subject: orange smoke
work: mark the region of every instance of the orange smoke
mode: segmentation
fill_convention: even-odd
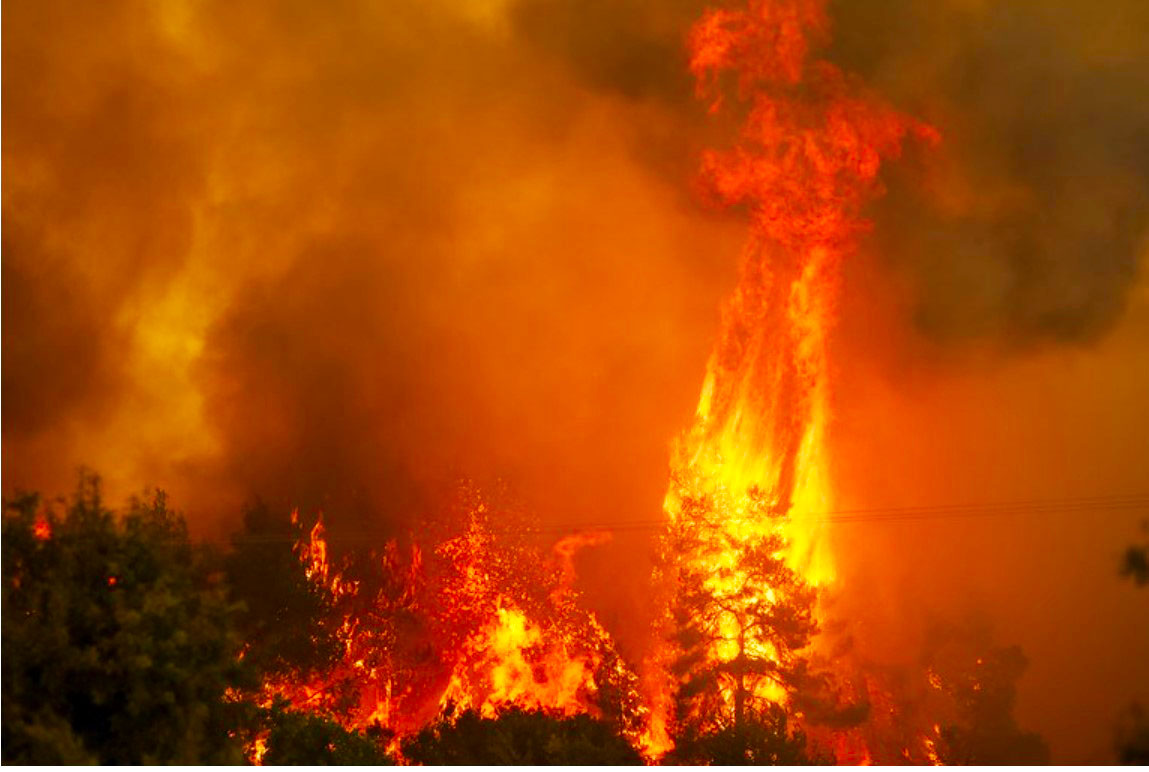
[[[574,557],[577,552],[584,548],[597,546],[608,543],[612,538],[612,533],[605,531],[589,531],[572,534],[562,538],[554,545],[553,551],[561,572],[561,588],[565,590],[572,587],[576,573],[574,562]]]

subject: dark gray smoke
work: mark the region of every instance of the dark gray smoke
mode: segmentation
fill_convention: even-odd
[[[1145,253],[1149,213],[1149,43],[1131,31],[1149,29],[1149,10],[1136,1],[1045,3],[915,2],[911,0],[844,0],[831,3],[833,46],[821,54],[862,79],[902,110],[936,124],[944,136],[942,146],[905,163],[887,165],[888,194],[874,206],[875,234],[869,246],[907,282],[912,319],[920,331],[939,343],[988,342],[1007,350],[1026,349],[1045,342],[1088,343],[1103,335],[1119,319]],[[703,120],[684,69],[683,39],[706,3],[576,2],[569,0],[521,0],[515,15],[520,33],[562,59],[593,88],[666,107],[680,120],[675,142],[652,128],[636,146],[640,155],[679,176],[684,169],[666,158],[690,159],[700,137],[713,141],[732,128]]]
[[[832,56],[902,108],[935,123],[943,133],[943,146],[918,166],[896,167],[889,175],[890,194],[877,205],[874,245],[889,264],[910,278],[914,319],[921,330],[942,342],[989,338],[1010,349],[1048,342],[1091,342],[1106,332],[1121,315],[1145,252],[1149,207],[1149,43],[1129,30],[1146,28],[1149,16],[1143,3],[912,3],[899,0],[875,0],[864,3],[834,2],[835,40]]]

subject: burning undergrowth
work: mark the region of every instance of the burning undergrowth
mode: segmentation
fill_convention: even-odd
[[[594,543],[595,539],[576,536],[560,540],[549,555],[533,543],[526,524],[492,505],[475,487],[463,484],[451,509],[403,544],[391,540],[382,549],[336,558],[327,540],[321,516],[308,527],[293,513],[292,524],[299,537],[293,549],[311,592],[321,599],[313,646],[328,650],[316,663],[275,668],[252,697],[265,707],[283,700],[293,709],[328,716],[348,728],[380,732],[391,737],[405,737],[438,719],[470,711],[492,718],[504,708],[538,709],[560,716],[590,715],[604,720],[635,740],[644,722],[635,676],[594,614],[586,610],[572,584],[571,558],[576,542]]]
[[[252,633],[241,655],[265,673],[257,688],[232,693],[233,699],[328,720],[367,736],[394,755],[434,733],[477,732],[488,720],[533,721],[530,715],[595,718],[653,762],[716,763],[765,759],[765,763],[803,763],[812,759],[845,763],[925,764],[1046,761],[1048,754],[1042,739],[1017,727],[1012,714],[1017,679],[1027,664],[1019,649],[995,646],[986,625],[931,624],[917,662],[901,665],[864,660],[852,649],[847,627],[822,610],[826,593],[803,580],[785,561],[785,541],[776,533],[724,564],[719,556],[708,571],[676,569],[676,595],[655,658],[629,663],[574,587],[573,551],[603,541],[602,534],[574,534],[541,549],[528,521],[463,483],[452,507],[403,542],[391,540],[380,549],[333,550],[320,515],[306,522],[295,512],[281,534],[293,533],[293,543],[251,527],[237,539],[230,574],[246,563],[267,583],[277,573],[267,565],[273,554],[285,555],[311,610],[280,600],[280,613],[260,613],[287,626],[271,639]],[[664,546],[675,555],[705,553],[704,525],[714,503],[701,499],[683,501],[682,520],[668,531]],[[781,524],[756,493],[743,516]],[[267,731],[251,736],[247,753],[258,762],[267,747]]]
[[[1048,759],[1042,739],[1017,727],[1012,714],[1017,680],[1027,663],[1018,648],[995,646],[986,625],[932,625],[917,661],[899,666],[861,659],[835,626],[815,624],[819,592],[803,581],[783,561],[784,543],[772,538],[712,574],[679,572],[668,660],[632,667],[572,586],[572,549],[603,539],[592,533],[564,537],[550,550],[539,549],[512,515],[467,484],[459,488],[456,507],[406,542],[334,552],[320,519],[276,518],[255,507],[220,573],[212,550],[191,550],[180,517],[167,509],[162,496],[117,518],[101,506],[93,483],[62,518],[32,497],[14,505],[6,523],[6,597],[22,612],[6,620],[6,635],[43,645],[44,603],[50,574],[82,566],[73,598],[58,604],[57,615],[83,597],[105,610],[70,625],[148,619],[172,600],[171,587],[149,580],[139,566],[167,563],[177,572],[194,552],[219,617],[201,628],[220,638],[217,661],[232,685],[213,709],[251,760],[284,763],[293,758],[385,759],[387,754],[420,763],[511,763],[587,762],[756,763],[850,762],[855,763],[1037,763]],[[81,696],[93,662],[27,647],[20,653],[65,663]],[[741,593],[714,594],[708,580],[730,583],[740,571],[748,578]],[[157,677],[148,658],[129,658],[134,675],[146,681]],[[667,543],[688,552],[692,528],[672,528]],[[693,527],[708,509],[700,500],[683,508],[683,522]],[[190,639],[178,624],[166,624],[161,634],[184,647]],[[227,589],[247,606],[238,629],[231,628],[240,609],[227,600]],[[741,635],[724,641],[724,619],[734,619]],[[105,540],[94,549],[86,529],[100,529]],[[101,664],[121,673],[124,663],[112,657]],[[670,686],[665,693],[650,690],[651,683]],[[674,709],[660,714],[666,696]]]

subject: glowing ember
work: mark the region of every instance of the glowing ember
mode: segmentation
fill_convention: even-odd
[[[40,541],[46,541],[52,538],[52,530],[50,522],[42,517],[38,517],[34,522],[32,532],[34,538]]]

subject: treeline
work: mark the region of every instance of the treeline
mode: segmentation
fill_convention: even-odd
[[[97,478],[85,475],[71,501],[53,508],[32,494],[5,501],[2,546],[2,761],[19,764],[232,764],[250,762],[256,749],[264,764],[298,764],[639,764],[643,761],[624,722],[508,708],[491,717],[450,709],[419,731],[397,738],[385,725],[352,732],[330,714],[270,701],[260,687],[271,679],[322,672],[340,657],[339,616],[321,585],[311,580],[293,547],[301,532],[286,513],[253,504],[228,550],[194,543],[182,516],[170,509],[164,495],[133,501],[118,515],[103,504]],[[682,621],[675,630],[679,658],[671,666],[678,683],[672,735],[675,747],[662,763],[713,764],[797,764],[834,762],[828,752],[816,751],[785,710],[747,698],[725,706],[714,695],[723,679],[747,684],[772,674],[744,653],[717,669],[703,667],[697,651],[712,599],[687,575],[678,598]],[[938,757],[951,763],[1040,763],[1048,758],[1043,741],[1018,729],[1011,716],[1016,682],[1025,663],[1018,650],[964,639],[951,630],[928,660],[948,702],[937,744]],[[810,600],[795,592],[783,618],[747,617],[779,649],[800,649],[812,629],[802,612]],[[1147,744],[1144,719],[1129,715],[1117,748],[1121,761],[1144,762]],[[767,552],[745,556],[767,585],[778,588],[786,571]],[[809,685],[816,672],[794,660],[804,711],[813,716],[819,691]],[[839,712],[827,714],[842,724],[864,721]],[[1127,572],[1139,582],[1138,559],[1127,559]],[[977,655],[976,673],[966,663]]]
[[[3,524],[2,759],[13,764],[235,764],[250,761],[253,747],[266,764],[393,764],[397,752],[408,762],[439,764],[639,764],[643,759],[613,726],[586,716],[568,718],[510,708],[489,719],[468,711],[444,717],[415,735],[398,740],[380,726],[364,732],[349,731],[328,717],[295,710],[284,702],[260,705],[250,698],[268,676],[320,669],[336,654],[325,595],[307,576],[291,548],[296,532],[287,516],[257,505],[247,511],[244,528],[227,551],[192,543],[184,520],[158,492],[150,501],[134,500],[120,516],[104,506],[97,478],[85,475],[71,501],[59,512],[31,494],[6,501]]]

